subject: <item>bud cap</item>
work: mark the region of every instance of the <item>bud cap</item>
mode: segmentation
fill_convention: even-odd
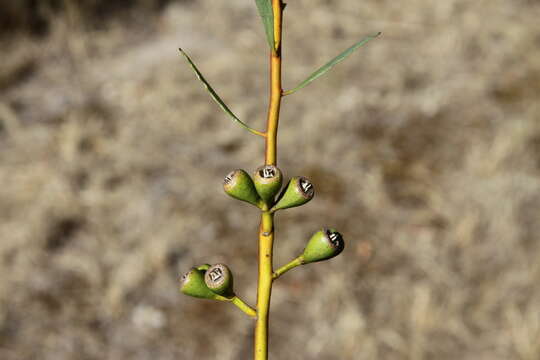
[[[274,201],[274,198],[281,188],[283,179],[281,171],[276,166],[272,165],[265,165],[256,169],[253,178],[254,184],[257,191],[259,195],[264,201],[267,205],[272,206]]]
[[[204,277],[204,281],[206,285],[213,293],[227,297],[234,296],[233,287],[233,278],[232,274],[230,270],[226,265],[222,264],[215,264],[210,267],[206,272]]]
[[[344,243],[342,235],[334,229],[322,229],[314,234],[309,241],[304,251],[303,256],[304,262],[308,263],[326,260],[338,255],[344,250]]]

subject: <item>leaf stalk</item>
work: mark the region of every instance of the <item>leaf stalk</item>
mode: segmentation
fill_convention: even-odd
[[[180,53],[185,57],[192,69],[195,73],[197,77],[201,82],[212,98],[228,116],[230,116],[232,120],[238,123],[242,127],[254,134],[259,136],[266,137],[266,133],[261,132],[250,127],[242,121],[234,114],[217,93],[208,82],[195,64],[185,51],[181,48],[179,48]]]

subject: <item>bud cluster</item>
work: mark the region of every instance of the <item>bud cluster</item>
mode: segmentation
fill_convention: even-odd
[[[286,209],[303,205],[310,201],[314,195],[314,186],[306,177],[292,177],[282,189],[283,177],[281,170],[273,165],[265,165],[256,169],[252,176],[242,169],[235,170],[226,175],[223,181],[224,191],[231,197],[251,204],[259,208],[263,212],[271,214],[279,210]],[[193,268],[181,278],[181,291],[188,295],[201,298],[220,300],[230,300],[235,297],[233,289],[233,277],[229,268],[225,264],[203,265]],[[340,254],[344,248],[344,242],[341,234],[334,229],[324,228],[315,233],[308,242],[302,254],[292,262],[284,267],[286,271],[294,266],[327,260]],[[285,271],[277,270],[278,276]]]
[[[302,205],[306,203],[312,199],[314,195],[314,188],[311,182],[305,177],[292,177],[280,193],[283,181],[283,176],[281,171],[275,165],[265,165],[258,168],[251,177],[243,170],[239,169],[231,172],[224,179],[223,186],[226,193],[232,197],[252,204],[258,207],[264,211],[269,211],[272,213],[278,210],[290,208]]]

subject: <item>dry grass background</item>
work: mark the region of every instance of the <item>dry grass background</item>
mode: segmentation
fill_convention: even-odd
[[[331,262],[299,268],[276,282],[272,304],[271,359],[540,360],[540,104],[540,2],[533,0],[410,0],[406,2],[365,0],[296,0],[289,3],[285,14],[284,83],[288,88],[344,48],[368,33],[383,31],[383,36],[365,47],[325,77],[284,101],[279,143],[279,164],[286,175],[307,175],[316,184],[317,196],[308,206],[278,214],[276,265],[283,264],[302,249],[308,236],[321,225],[340,228],[348,241],[344,254]],[[23,7],[30,2],[3,2],[0,74],[0,358],[4,360],[131,359],[250,359],[252,323],[233,307],[180,296],[177,276],[195,263],[226,261],[235,272],[238,293],[255,302],[257,212],[223,195],[220,180],[229,170],[239,167],[251,170],[262,163],[263,144],[228,120],[211,101],[177,52],[179,45],[187,50],[232,108],[248,123],[261,130],[267,105],[266,44],[253,1],[157,1],[109,2],[50,1],[31,12]]]

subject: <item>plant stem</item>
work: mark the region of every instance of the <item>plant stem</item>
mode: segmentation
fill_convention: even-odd
[[[272,230],[273,222],[273,215],[268,212],[263,212],[261,222],[259,233],[259,273],[257,299],[257,318],[255,332],[254,360],[267,360],[268,354],[268,322],[270,301],[273,277],[272,259],[273,255],[273,246],[274,234]]]
[[[285,273],[290,270],[296,267],[304,264],[304,260],[303,255],[300,255],[300,256],[296,258],[287,264],[283,266],[274,272],[273,277],[274,280],[278,278]]]
[[[274,17],[274,28],[275,50],[270,52],[270,97],[267,121],[266,140],[266,149],[265,160],[266,164],[276,165],[277,143],[277,136],[280,108],[282,95],[281,74],[281,49],[282,27],[282,4],[281,0],[272,0],[272,4]]]
[[[245,313],[251,317],[256,318],[257,314],[256,310],[252,308],[241,299],[239,297],[235,296],[230,300],[230,301]]]
[[[264,210],[261,215],[261,222],[259,232],[259,254],[257,304],[257,315],[254,344],[254,360],[268,360],[268,325],[270,301],[273,277],[273,265],[272,267],[274,233],[273,214]],[[282,93],[281,76],[281,49],[282,15],[283,5],[281,0],[272,0],[272,6],[274,18],[274,34],[275,48],[270,50],[270,95],[265,143],[265,164],[277,165],[277,134]]]

